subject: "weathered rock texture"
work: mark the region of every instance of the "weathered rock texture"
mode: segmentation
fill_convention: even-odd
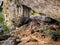
[[[8,26],[13,24],[11,23],[13,22],[17,25],[21,24],[22,20],[24,20],[24,15],[26,17],[30,17],[28,16],[30,13],[30,8],[25,7],[27,6],[22,6],[20,2],[22,2],[20,0],[16,1],[18,0],[4,0],[3,10],[5,15],[4,14],[5,18],[5,22],[7,22]]]
[[[60,41],[59,40],[60,40],[60,37],[59,36],[57,38],[56,37],[54,38],[53,39],[55,40],[55,39],[58,39],[57,41],[54,41],[52,40],[51,33],[53,35],[53,37],[56,35],[53,35],[53,33],[50,32],[51,31],[55,32],[55,31],[60,34],[60,29],[58,29],[59,26],[55,24],[50,24],[48,25],[49,24],[41,21],[38,21],[38,20],[36,21],[36,20],[31,21],[29,24],[26,24],[26,25],[22,26],[20,28],[18,28],[17,29],[11,32],[11,36],[14,36],[19,38],[20,42],[17,45],[60,45]],[[48,30],[46,30],[47,28]],[[46,32],[44,33],[44,32]],[[45,30],[45,31],[44,30]],[[55,33],[56,34],[56,33]],[[48,35],[48,36],[47,35]]]
[[[33,10],[39,13],[42,13],[46,15],[47,16],[51,17],[55,19],[60,19],[60,0],[25,0],[21,1],[22,4],[27,6],[31,8]]]
[[[8,22],[9,24],[10,22],[10,25],[12,25],[12,21],[17,25],[21,24],[23,18],[24,20],[24,17],[29,17],[30,14],[31,16],[32,11],[35,11],[36,12],[47,16],[60,21],[60,0],[17,0],[19,1],[15,0],[4,0],[4,4],[3,8],[5,9],[3,9],[5,16],[5,23],[6,21],[9,26]]]
[[[46,21],[42,21],[42,20],[34,20],[34,19],[32,19],[33,20],[28,23],[29,23],[18,28],[16,28],[16,29],[10,32],[11,37],[4,41],[0,42],[0,45],[60,45],[60,26],[59,25],[58,26],[56,21],[55,22],[53,21],[54,23],[52,24],[52,23],[49,23],[50,21],[46,22]],[[51,32],[51,31],[53,31]],[[52,21],[52,20],[51,21]],[[53,32],[53,33],[52,33]],[[53,39],[53,40],[52,39]],[[54,41],[55,40],[55,41]]]
[[[47,16],[52,18],[50,19],[54,18],[52,19],[57,19],[55,20],[50,22],[50,21],[47,22],[43,20],[44,21],[40,21],[43,19],[38,18],[41,20],[35,20],[37,19],[33,20],[35,19],[31,20],[31,22],[29,22],[29,23],[18,28],[19,29],[15,28],[17,29],[11,32],[11,36],[16,37],[18,37],[20,42],[16,45],[60,45],[60,24],[59,26],[60,22],[59,24],[55,23],[57,22],[55,21],[60,19],[60,1],[58,0],[4,0],[4,3],[3,8],[5,19],[5,23],[6,21],[8,26],[12,26],[13,24],[19,26],[17,25],[21,25],[22,21],[26,19],[26,17],[30,17],[30,14],[31,16],[33,12],[36,12],[42,15],[46,15]],[[56,42],[52,40],[52,39],[56,40]],[[48,20],[51,18],[47,19],[49,18],[46,19]],[[53,32],[50,32],[51,31]]]

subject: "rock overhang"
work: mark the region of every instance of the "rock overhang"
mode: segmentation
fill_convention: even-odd
[[[21,4],[26,6],[30,8],[36,12],[39,13],[45,14],[47,16],[57,20],[60,20],[60,2],[59,4],[60,1],[58,0],[21,0],[20,2]]]

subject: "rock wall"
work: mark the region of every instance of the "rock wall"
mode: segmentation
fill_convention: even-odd
[[[16,25],[20,25],[23,19],[26,19],[23,17],[29,17],[30,14],[31,16],[32,10],[38,13],[43,14],[47,16],[57,20],[60,21],[60,1],[58,0],[17,0],[19,1],[15,0],[4,0],[4,2],[3,9],[5,18],[5,22],[7,22],[7,25],[12,25],[14,23],[12,23],[13,21]]]
[[[60,0],[25,0],[20,2],[22,3],[22,4],[27,6],[31,8],[33,10],[39,13],[42,13],[49,17],[59,20],[60,20]]]
[[[3,8],[5,19],[5,23],[6,21],[8,26],[12,26],[14,22],[14,24],[17,26],[20,25],[23,19],[26,19],[23,17],[29,17],[30,13],[28,12],[31,12],[30,8],[27,8],[27,7],[23,5],[24,6],[21,5],[20,0],[19,1],[15,0],[4,0],[4,3]],[[13,22],[13,23],[12,23],[12,22]]]

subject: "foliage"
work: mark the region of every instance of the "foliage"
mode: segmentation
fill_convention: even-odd
[[[4,15],[3,17],[2,13],[0,13],[0,22],[1,24],[4,20]]]
[[[39,14],[35,12],[34,11],[33,16],[39,16]]]
[[[3,26],[4,30],[2,31],[6,32],[10,30],[9,29],[6,23],[3,22]]]
[[[47,27],[43,28],[43,30],[44,34],[50,37],[54,40],[57,40],[60,36],[58,33],[51,30]]]
[[[3,26],[4,31],[3,29],[4,33],[5,32],[9,30],[9,29],[4,21],[4,17],[2,13],[0,13],[0,22]]]
[[[0,6],[0,12],[1,12],[3,8]]]

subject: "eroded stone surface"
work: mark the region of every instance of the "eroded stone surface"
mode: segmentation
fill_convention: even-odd
[[[33,14],[31,13],[34,11],[41,14],[41,15],[45,15],[52,18],[57,20],[60,21],[60,1],[58,0],[17,0],[19,1],[15,0],[4,0],[4,4],[3,9],[4,10],[5,22],[7,22],[8,25],[12,26],[13,25],[12,20],[18,27],[19,23],[20,25],[22,21],[20,21],[24,19],[24,17],[28,17]]]
[[[20,41],[21,42],[16,45],[59,45],[60,43],[59,44],[60,41],[56,41],[56,42],[51,39],[50,37],[45,35],[42,30],[46,30],[43,28],[46,28],[51,31],[54,31],[55,33],[55,31],[59,33],[60,35],[59,31],[60,32],[58,29],[59,26],[55,24],[50,24],[42,22],[37,21],[35,20],[36,21],[31,21],[30,23],[20,27],[21,28],[16,28],[16,30],[12,32],[11,31],[11,36],[19,37]],[[49,33],[46,32],[48,32],[50,31],[45,32],[47,33],[45,34],[49,35]],[[22,32],[23,32],[23,33],[22,34]],[[58,38],[58,40],[59,40],[59,39]]]
[[[60,1],[58,0],[25,0],[21,2],[23,3],[22,4],[27,6],[31,8],[32,8],[32,10],[36,11],[36,12],[45,14],[47,16],[51,17],[55,19],[59,19],[60,21]]]

